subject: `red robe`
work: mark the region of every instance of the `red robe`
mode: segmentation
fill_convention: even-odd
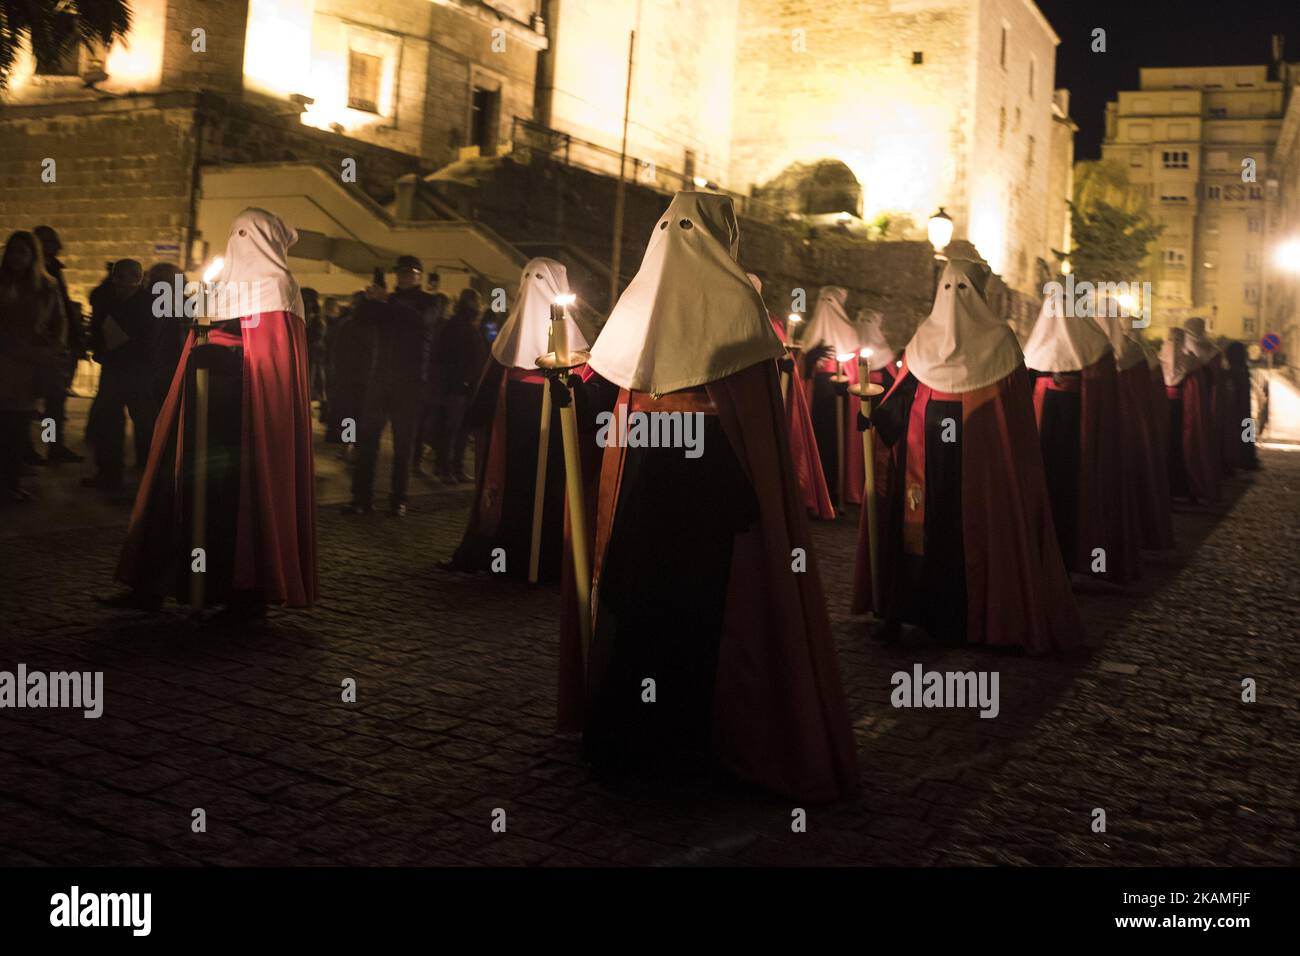
[[[1218,499],[1221,462],[1221,430],[1217,420],[1215,403],[1214,368],[1207,365],[1188,373],[1176,390],[1181,394],[1183,405],[1183,456],[1187,474],[1189,492],[1194,497],[1205,502]]]
[[[830,802],[857,787],[856,752],[820,578],[811,546],[808,523],[793,472],[775,364],[763,362],[705,386],[728,439],[753,488],[761,513],[757,525],[735,538],[714,692],[712,741],[721,764],[735,775],[790,798]],[[615,442],[605,448],[596,513],[593,559],[593,602],[618,503],[625,449]],[[563,729],[579,729],[583,712],[580,649],[573,615],[562,615],[560,709]],[[807,557],[806,571],[791,573],[792,548],[803,548]],[[631,393],[622,389],[617,402],[627,404]]]
[[[305,323],[289,312],[273,312],[242,319],[239,335],[214,329],[207,340],[212,344],[243,347],[240,476],[235,540],[233,584],[237,590],[260,591],[267,603],[306,608],[318,599],[314,470]],[[137,493],[126,540],[115,577],[129,586],[149,589],[157,562],[189,562],[189,546],[175,532],[183,523],[181,481],[188,396],[186,371],[194,338],[192,331],[184,346],[169,392],[157,419],[149,459]],[[182,550],[173,556],[147,553],[161,542],[175,542]],[[168,446],[174,443],[175,457],[168,456]]]
[[[1144,361],[1118,373],[1119,401],[1118,421],[1124,474],[1132,479],[1142,546],[1152,550],[1163,550],[1173,547],[1173,533],[1165,438],[1158,423],[1160,414],[1168,415],[1163,389],[1153,390],[1151,372]]]
[[[799,368],[798,360],[793,360],[786,400],[786,412],[794,470],[804,505],[810,517],[831,521],[835,514],[823,470],[812,424],[808,397]],[[783,343],[788,341],[780,321],[769,314],[773,326]]]
[[[966,638],[969,644],[1022,647],[1034,654],[1078,647],[1083,641],[1082,624],[1061,557],[1050,508],[1027,371],[1023,365],[993,385],[954,396],[940,395],[918,381],[908,433],[890,448],[891,467],[896,475],[907,447],[907,472],[924,474],[924,406],[932,395],[962,403],[961,516],[967,605]],[[865,536],[860,537],[856,558],[857,603],[880,614],[884,603],[870,592],[870,568]],[[878,541],[883,589],[905,556],[901,535],[897,541]],[[902,507],[902,495],[887,495],[885,484],[877,483],[877,513],[883,517],[888,507]],[[906,357],[885,403],[909,375]]]
[[[1120,419],[1121,402],[1113,354],[1108,350],[1103,356],[1080,373],[1080,439],[1075,554],[1067,562],[1068,567],[1081,573],[1091,573],[1094,549],[1104,549],[1106,557],[1106,580],[1127,581],[1140,577],[1139,543],[1141,538],[1136,491],[1130,475],[1136,463],[1123,461]],[[1044,398],[1052,386],[1052,376],[1044,375],[1037,379],[1034,395],[1036,421],[1041,425]]]

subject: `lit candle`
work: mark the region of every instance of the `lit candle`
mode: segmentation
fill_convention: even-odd
[[[566,307],[577,299],[574,294],[562,294],[557,296],[551,307],[551,345],[558,365],[565,366],[570,362],[570,356],[568,342],[566,316]]]
[[[869,382],[870,374],[870,359],[874,351],[869,348],[864,348],[859,352],[858,371],[858,379],[859,385],[865,385]]]
[[[845,367],[847,363],[855,358],[855,353],[847,353],[837,355],[837,360],[839,367],[839,375],[844,378],[845,375]]]

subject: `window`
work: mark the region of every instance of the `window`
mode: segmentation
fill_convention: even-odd
[[[1256,252],[1247,251],[1245,255],[1245,261],[1246,269],[1252,271],[1257,271],[1259,268],[1259,254]]]
[[[1181,268],[1185,266],[1186,257],[1184,250],[1174,249],[1163,249],[1163,260],[1166,265],[1176,268]]]
[[[1032,135],[1028,137],[1026,160],[1026,171],[1032,171],[1034,163],[1035,139]]]
[[[1009,29],[1008,25],[1004,23],[1001,30],[1000,61],[1001,66],[1005,71],[1007,64],[1007,55],[1008,37]]]
[[[1249,200],[1263,200],[1263,191],[1261,186],[1249,186]]]
[[[1036,56],[1031,55],[1029,65],[1029,70],[1028,93],[1032,99],[1035,95],[1036,63]]]
[[[1188,203],[1188,196],[1184,194],[1162,193],[1160,198],[1162,202],[1169,203]]]
[[[501,96],[500,91],[476,86],[473,91],[471,118],[471,136],[470,145],[479,147],[481,155],[492,155],[496,146],[496,134]]]
[[[1243,317],[1243,331],[1245,334],[1252,335],[1257,332],[1255,317]]]
[[[1256,234],[1262,232],[1262,222],[1260,217],[1256,216],[1251,216],[1247,218],[1247,229],[1248,233]]]
[[[356,51],[349,50],[348,108],[371,113],[379,113],[379,102],[383,63],[382,57]]]
[[[1179,169],[1185,169],[1189,168],[1189,151],[1181,150],[1183,151],[1162,151],[1162,160],[1164,168]]]
[[[999,120],[998,141],[1000,149],[1004,143],[1007,120],[1005,107],[1001,107],[999,113]]]
[[[1218,185],[1211,185],[1206,187],[1206,199],[1221,199],[1222,187]]]
[[[1208,112],[1211,119],[1222,119],[1227,118],[1227,111],[1226,107],[1211,107]]]
[[[912,54],[912,65],[922,65],[924,61],[924,55],[923,51],[914,51]]]
[[[1259,300],[1259,286],[1248,285],[1244,287],[1244,298],[1247,303],[1257,303]]]
[[[696,154],[694,150],[690,149],[684,150],[683,173],[683,177],[686,184],[692,184],[695,176],[696,160]]]

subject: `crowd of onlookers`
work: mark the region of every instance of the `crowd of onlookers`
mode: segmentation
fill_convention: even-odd
[[[126,416],[132,421],[134,464],[145,466],[156,418],[174,379],[192,319],[157,306],[159,282],[173,289],[180,271],[168,262],[145,267],[130,258],[107,264],[104,278],[89,295],[89,313],[70,298],[63,273],[60,238],[51,227],[10,234],[0,260],[0,486],[8,501],[27,500],[22,478],[49,464],[85,460],[67,442],[65,404],[78,363],[87,358],[99,366],[98,384],[85,428],[84,445],[94,467],[82,484],[111,491],[123,487],[127,465]],[[396,288],[389,293],[378,269],[371,286],[347,299],[321,298],[313,289],[303,289],[310,385],[329,442],[337,443],[353,470],[351,513],[371,512],[380,440],[386,427],[393,432],[393,463],[389,511],[404,515],[411,474],[452,483],[468,481],[464,468],[467,436],[463,423],[466,408],[489,351],[481,298],[474,289],[465,289],[453,302],[439,290],[438,274],[425,275],[418,258],[402,255],[392,269]],[[432,477],[424,468],[426,457],[432,457]]]

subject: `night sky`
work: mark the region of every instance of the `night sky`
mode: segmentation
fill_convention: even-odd
[[[1286,36],[1285,60],[1300,61],[1300,0],[1036,0],[1062,40],[1057,50],[1056,87],[1071,90],[1071,113],[1080,128],[1076,143],[1076,159],[1098,159],[1104,130],[1104,106],[1120,89],[1137,89],[1139,67],[1264,64],[1270,59],[1270,35],[1280,32]],[[1092,31],[1099,26],[1107,30],[1107,53],[1091,53]]]

